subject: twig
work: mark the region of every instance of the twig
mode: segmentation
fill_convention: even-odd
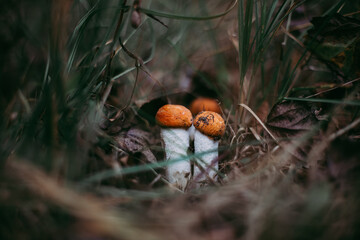
[[[360,118],[357,119],[350,124],[334,133],[329,136],[329,139],[330,141],[333,140],[342,135],[353,128],[357,126],[360,122]]]
[[[142,66],[144,63],[142,59],[127,49],[123,43],[121,39],[121,37],[118,38],[119,42],[119,43],[122,48],[129,57],[133,58],[136,62],[135,61],[135,66],[138,67]]]
[[[306,98],[311,98],[324,93],[337,89],[337,88],[345,86],[352,83],[360,80],[360,78],[355,78],[357,79],[354,79],[348,82],[342,84],[338,86],[336,86],[332,88],[325,90],[309,96],[305,97]]]
[[[282,26],[281,27],[281,28],[285,34],[285,36],[287,36],[291,38],[292,39],[302,47],[305,48],[304,44],[292,34],[286,29]]]

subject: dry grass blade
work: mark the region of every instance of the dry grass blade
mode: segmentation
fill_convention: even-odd
[[[278,142],[278,140],[277,139],[265,125],[261,120],[251,108],[250,108],[246,105],[242,103],[238,105],[240,105],[241,106],[251,113],[254,117],[259,123],[266,131],[273,139],[277,144]]]

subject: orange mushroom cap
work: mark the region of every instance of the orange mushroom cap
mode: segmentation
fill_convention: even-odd
[[[192,115],[189,109],[181,105],[176,105],[169,104],[162,106],[158,111],[156,115],[156,121],[159,125],[163,127],[176,128],[189,128],[192,124]]]
[[[210,111],[203,111],[196,116],[193,122],[194,127],[203,134],[215,139],[219,139],[225,132],[225,124],[224,120],[218,113]]]
[[[191,103],[189,108],[193,115],[195,115],[203,111],[212,111],[221,114],[221,110],[219,105],[217,101],[215,99],[209,98],[197,98]]]

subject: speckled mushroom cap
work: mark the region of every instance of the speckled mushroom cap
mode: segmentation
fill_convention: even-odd
[[[217,101],[215,99],[209,98],[197,98],[191,103],[189,108],[192,114],[195,115],[203,111],[212,111],[221,114],[221,110],[219,105]]]
[[[196,116],[193,122],[194,127],[199,131],[205,135],[206,135],[214,139],[219,139],[225,132],[225,123],[223,119],[218,113],[210,111],[203,111]]]
[[[156,115],[156,121],[159,125],[163,127],[174,128],[185,128],[185,129],[189,128],[192,124],[192,115],[189,109],[181,105],[176,105],[169,104],[162,106],[158,111]]]

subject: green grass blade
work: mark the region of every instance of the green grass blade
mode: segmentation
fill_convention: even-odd
[[[144,13],[159,17],[163,17],[172,19],[185,20],[190,20],[201,21],[214,19],[219,18],[226,15],[227,14],[235,7],[238,1],[239,0],[234,0],[234,1],[230,8],[227,10],[219,14],[208,16],[202,17],[188,16],[173,14],[171,14],[163,12],[151,10],[150,9],[140,8],[139,10]]]

